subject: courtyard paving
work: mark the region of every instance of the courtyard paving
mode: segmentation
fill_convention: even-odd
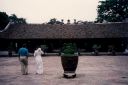
[[[36,75],[35,72],[35,61],[33,56],[29,57],[29,74],[27,75],[22,75],[20,71],[20,64],[17,57],[0,57],[0,85],[128,85],[128,56],[80,56],[79,59],[78,66],[76,71],[77,75],[76,78],[72,79],[67,79],[63,78],[63,69],[61,65],[61,60],[59,56],[50,56],[42,57],[43,59],[44,71],[43,75]]]

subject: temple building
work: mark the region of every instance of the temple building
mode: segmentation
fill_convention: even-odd
[[[31,53],[32,52],[33,52],[37,46],[41,45],[45,45],[48,47],[47,52],[55,52],[61,49],[62,45],[67,42],[76,43],[77,47],[78,47],[79,51],[90,52],[92,51],[92,47],[94,44],[101,45],[100,51],[103,52],[107,52],[108,50],[108,46],[111,45],[112,45],[117,49],[115,50],[122,53],[127,46],[128,42],[128,23],[124,22],[118,22],[116,23],[96,23],[78,24],[62,24],[64,25],[56,24],[52,25],[46,24],[11,24],[5,31],[1,31],[0,34],[0,50],[10,50],[10,49],[16,52],[20,48],[23,43],[26,43],[27,46]]]

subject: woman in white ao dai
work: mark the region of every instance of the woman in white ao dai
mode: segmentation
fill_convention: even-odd
[[[43,63],[41,55],[45,53],[40,49],[42,48],[37,48],[39,49],[35,50],[34,55],[36,63],[36,74],[43,74]]]

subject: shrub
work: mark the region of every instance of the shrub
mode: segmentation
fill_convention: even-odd
[[[62,50],[62,53],[67,54],[74,54],[76,51],[76,44],[72,43],[64,43]]]

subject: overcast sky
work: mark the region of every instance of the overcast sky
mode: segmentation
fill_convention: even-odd
[[[97,16],[97,8],[98,2],[101,0],[0,0],[0,11],[5,12],[9,15],[14,14],[15,14],[19,17],[27,18],[26,19],[28,23],[42,23],[47,22],[52,18],[57,18],[59,20],[64,19],[64,21],[67,21],[67,19],[71,19],[69,20],[73,21],[73,19],[79,20],[90,21],[94,21]]]

